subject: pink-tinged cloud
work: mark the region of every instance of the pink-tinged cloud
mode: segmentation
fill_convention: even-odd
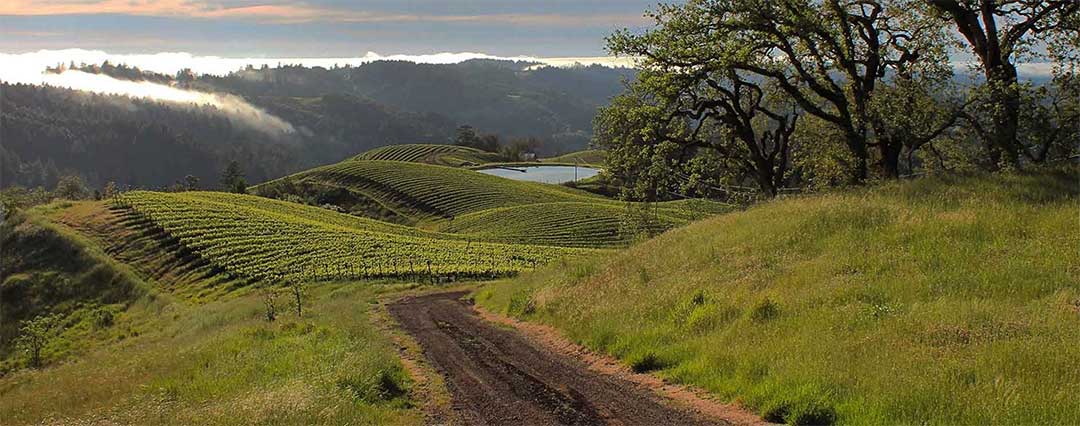
[[[200,7],[192,2],[184,0],[104,0],[100,1],[56,0],[5,0],[0,6],[0,15],[15,15],[19,16],[42,15],[102,14],[156,15],[154,16],[188,15],[198,11]]]
[[[381,13],[356,10],[326,8],[300,4],[268,4],[232,7],[220,7],[204,2],[188,0],[103,0],[99,1],[57,0],[5,0],[0,6],[0,15],[30,16],[61,15],[119,14],[141,16],[159,16],[213,19],[235,19],[279,23],[335,22],[358,23],[393,22],[426,22],[496,24],[563,27],[570,26],[615,25],[633,25],[646,23],[646,19],[639,14],[567,15],[555,14],[492,14],[470,15],[437,15]]]

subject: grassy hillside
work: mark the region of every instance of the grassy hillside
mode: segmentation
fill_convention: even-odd
[[[245,195],[196,192],[177,193],[131,192],[120,197],[117,205],[153,223],[181,245],[217,268],[236,276],[265,280],[322,280],[354,278],[421,276],[478,276],[503,275],[534,267],[555,258],[582,252],[576,249],[473,241],[458,236],[435,233],[334,212],[324,209]]]
[[[347,161],[317,168],[263,184],[255,188],[256,192],[272,191],[276,185],[299,182],[312,182],[343,187],[365,194],[396,211],[413,211],[415,215],[424,215],[438,217],[450,217],[492,208],[547,202],[593,202],[606,200],[604,198],[558,186],[510,180],[462,169],[424,164],[387,161]]]
[[[624,221],[625,208],[605,203],[564,202],[560,203],[542,203],[485,210],[457,217],[444,228],[445,232],[465,234],[489,241],[583,247],[605,248],[624,244],[629,237],[626,233]],[[644,224],[647,232],[658,233],[671,227],[687,223],[682,219],[659,212],[654,221]]]
[[[59,315],[48,335],[41,368],[26,368],[27,355],[14,349],[7,330],[0,341],[0,422],[6,425],[43,424],[415,424],[420,422],[402,365],[393,346],[370,311],[383,287],[339,282],[308,286],[302,318],[296,315],[286,295],[276,297],[277,322],[266,322],[265,292],[229,279],[184,251],[183,247],[146,221],[107,208],[100,202],[58,202],[23,212],[4,221],[0,322],[8,331],[41,313]]]
[[[639,230],[657,232],[681,225],[691,220],[728,210],[730,206],[704,201],[678,201],[653,204],[649,212],[640,212],[645,206],[633,203],[627,203],[563,186],[507,179],[464,169],[405,162],[369,160],[350,160],[314,169],[256,186],[252,192],[267,197],[297,201],[318,205],[333,204],[352,214],[464,235],[467,239],[571,247],[624,247],[637,235],[628,231],[627,222],[635,216],[648,215],[644,224],[628,224]]]
[[[38,370],[22,370],[0,377],[0,417],[5,425],[135,424],[186,425],[280,424],[420,424],[420,415],[408,398],[408,380],[392,343],[369,319],[376,292],[369,286],[330,284],[310,288],[304,318],[297,318],[285,302],[279,300],[280,318],[271,324],[262,319],[263,303],[261,293],[247,292],[205,304],[172,303],[151,308],[138,306],[121,314],[140,320],[117,331],[116,337],[76,360]],[[76,345],[89,344],[88,340],[75,340]]]
[[[56,339],[44,347],[41,356],[43,363],[51,363],[87,349],[70,343],[72,339],[110,336],[109,326],[122,321],[116,316],[135,303],[153,301],[152,290],[130,268],[111,259],[84,237],[62,225],[53,223],[36,213],[7,216],[0,226],[0,287],[0,376],[10,370],[26,366],[28,361],[15,344],[22,324],[46,312],[57,316],[57,322],[63,326],[63,339]]]
[[[381,147],[365,152],[353,158],[359,160],[374,160],[412,162],[458,167],[501,161],[501,157],[497,154],[469,147],[452,145],[422,144],[401,144]]]
[[[584,164],[589,165],[602,166],[606,159],[606,151],[600,150],[584,150],[569,153],[559,156],[542,159],[542,162],[576,164]]]
[[[519,278],[492,285],[477,295],[478,302],[489,308],[554,325],[579,342],[621,358],[638,371],[654,370],[667,379],[701,386],[725,399],[741,401],[770,420],[794,423],[899,424],[1080,424],[1080,368],[1080,235],[1077,172],[1025,176],[927,179],[839,193],[789,198],[693,224],[616,254],[565,262]]]

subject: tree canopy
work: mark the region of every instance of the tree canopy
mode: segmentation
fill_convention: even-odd
[[[656,25],[644,32],[618,31],[607,39],[610,53],[640,58],[640,75],[631,88],[596,117],[596,142],[618,154],[610,158],[614,172],[644,170],[642,161],[657,162],[685,186],[689,182],[733,185],[752,182],[763,195],[774,196],[786,185],[799,186],[810,171],[806,157],[829,152],[827,162],[838,162],[847,170],[848,182],[861,183],[873,178],[896,178],[926,159],[917,155],[924,148],[941,155],[934,143],[970,142],[982,129],[965,127],[980,112],[974,111],[976,94],[957,86],[948,54],[956,41],[949,24],[939,13],[942,2],[917,0],[692,0],[679,4],[662,4],[650,13]],[[1052,8],[1069,8],[1062,2],[1047,2],[1027,15],[1035,38],[1052,33],[1065,18],[1050,18]],[[829,140],[811,138],[797,129],[800,124],[827,130]],[[1042,117],[1055,116],[1053,128],[1062,128],[1063,102]],[[1059,132],[1042,138],[1043,145],[1061,146]],[[820,149],[838,142],[847,151],[838,156],[834,148]],[[664,179],[652,179],[648,186],[671,187]],[[639,176],[623,173],[623,179],[646,179],[650,174]],[[1072,86],[1058,83],[1055,93]],[[1046,95],[1032,105],[1046,104]],[[1032,161],[1045,160],[1032,154]]]

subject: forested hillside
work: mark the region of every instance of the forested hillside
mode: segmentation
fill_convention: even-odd
[[[359,66],[330,69],[295,66],[241,70],[224,77],[204,77],[193,83],[249,96],[287,96],[306,97],[337,93],[345,93],[367,97],[379,103],[410,111],[442,115],[459,124],[469,124],[485,131],[512,137],[533,136],[551,140],[547,151],[569,151],[585,147],[591,134],[591,122],[597,108],[622,91],[624,79],[633,78],[635,71],[597,66],[566,68],[545,67],[531,70],[532,63],[484,60],[474,60],[456,64],[419,64],[401,61],[380,61]]]
[[[120,65],[72,65],[80,71],[210,93],[234,95],[291,125],[295,132],[269,132],[213,108],[97,94],[59,88],[4,83],[0,88],[3,146],[0,150],[3,164],[0,180],[4,186],[16,185],[53,187],[61,175],[80,175],[90,187],[99,188],[111,181],[123,186],[161,188],[181,182],[189,175],[199,179],[201,188],[217,188],[218,177],[229,162],[237,160],[249,183],[261,182],[320,164],[332,163],[379,146],[408,143],[447,143],[459,125],[470,125],[483,132],[508,138],[535,137],[542,141],[541,151],[552,153],[569,152],[586,146],[591,136],[591,121],[598,107],[622,90],[622,79],[632,76],[632,71],[598,67],[530,69],[531,63],[496,61],[471,61],[459,64],[434,65],[405,62],[378,62],[355,67],[332,68],[292,66],[239,70],[226,76],[162,75]],[[49,71],[62,73],[67,65]]]
[[[156,188],[168,186],[190,175],[200,178],[202,187],[217,187],[217,177],[230,161],[239,161],[250,182],[258,182],[345,157],[380,145],[409,142],[444,142],[453,128],[449,122],[437,118],[402,112],[353,96],[333,95],[305,98],[269,97],[253,98],[252,102],[292,124],[297,130],[291,133],[269,133],[237,121],[208,106],[197,107],[89,93],[61,88],[3,84],[1,134],[3,163],[1,180],[5,186],[14,185],[53,187],[61,175],[81,175],[90,186],[99,188],[110,181],[123,185]]]

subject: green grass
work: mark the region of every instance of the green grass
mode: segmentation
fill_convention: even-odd
[[[150,221],[185,248],[229,274],[260,280],[297,280],[302,281],[402,276],[463,276],[467,277],[511,274],[563,256],[585,253],[580,249],[471,241],[460,236],[432,232],[355,217],[318,208],[246,195],[201,192],[163,193],[136,191],[121,196],[118,205]]]
[[[416,211],[417,215],[440,218],[461,215],[487,209],[548,202],[609,202],[605,198],[559,186],[511,180],[463,169],[424,164],[383,161],[346,161],[309,170],[258,186],[254,189],[257,193],[264,188],[291,181],[312,181],[347,188],[367,195],[398,211]]]
[[[423,164],[382,161],[350,160],[314,169],[260,185],[253,190],[257,193],[282,198],[311,196],[305,192],[316,187],[323,193],[329,188],[337,188],[381,206],[401,217],[410,217],[412,222],[423,228],[462,234],[466,239],[570,247],[624,247],[633,237],[619,228],[627,215],[639,209],[640,205],[630,204],[562,186],[506,179],[469,170]],[[655,204],[654,223],[647,227],[655,231],[663,230],[722,211],[727,211],[729,207],[706,201],[676,201]]]
[[[71,207],[68,202],[58,202],[7,217],[0,231],[0,254],[4,258],[0,283],[0,374],[25,366],[25,360],[14,344],[21,324],[42,313],[57,314],[64,329],[62,339],[57,339],[43,349],[43,360],[47,365],[84,352],[90,348],[69,343],[73,340],[106,336],[109,332],[101,324],[113,322],[114,315],[137,303],[159,304],[169,297],[156,294],[128,265],[113,260],[88,238],[61,224],[49,221],[46,215],[54,211]]]
[[[490,209],[457,217],[444,228],[444,232],[469,235],[481,240],[514,243],[580,247],[607,248],[625,246],[636,236],[622,227],[626,208],[604,203],[565,202],[532,204],[520,206]],[[656,216],[657,220],[647,225],[646,231],[657,233],[675,226],[684,225],[688,221],[659,212]]]
[[[501,157],[497,154],[470,147],[451,145],[421,144],[401,144],[381,147],[363,153],[353,158],[357,160],[374,160],[422,163],[456,167],[467,166],[500,161]]]
[[[491,285],[477,295],[477,302],[489,308],[553,325],[578,342],[620,358],[639,371],[653,371],[669,380],[697,385],[725,399],[743,403],[769,420],[793,423],[894,424],[1080,424],[1080,291],[1080,232],[1077,175],[1076,171],[1005,177],[934,178],[830,194],[787,198],[683,227],[619,253],[565,261],[525,276]]]
[[[369,313],[378,289],[350,284],[326,284],[311,287],[304,318],[299,318],[279,299],[280,318],[272,324],[264,321],[261,297],[257,292],[243,293],[204,305],[170,304],[156,310],[138,306],[121,315],[149,318],[132,334],[80,359],[44,370],[23,370],[0,378],[0,417],[5,425],[34,424],[277,424],[419,424],[420,416],[408,397],[409,382],[392,343],[373,324]]]
[[[411,386],[394,346],[385,333],[384,315],[375,305],[383,292],[395,292],[410,286],[334,282],[308,285],[303,318],[296,316],[286,295],[277,298],[278,321],[267,323],[261,290],[203,275],[209,271],[203,267],[176,268],[184,253],[166,240],[155,240],[151,227],[108,210],[99,202],[58,202],[21,213],[17,222],[10,217],[4,224],[4,291],[3,322],[5,326],[44,312],[62,315],[45,349],[45,365],[38,369],[22,368],[23,353],[0,351],[4,369],[0,371],[0,421],[4,425],[39,424],[418,424],[421,416],[409,390]],[[219,287],[206,294],[189,295],[190,288]]]
[[[559,156],[542,159],[541,162],[581,164],[601,166],[606,162],[606,151],[600,150],[585,150],[581,151],[573,152]]]

